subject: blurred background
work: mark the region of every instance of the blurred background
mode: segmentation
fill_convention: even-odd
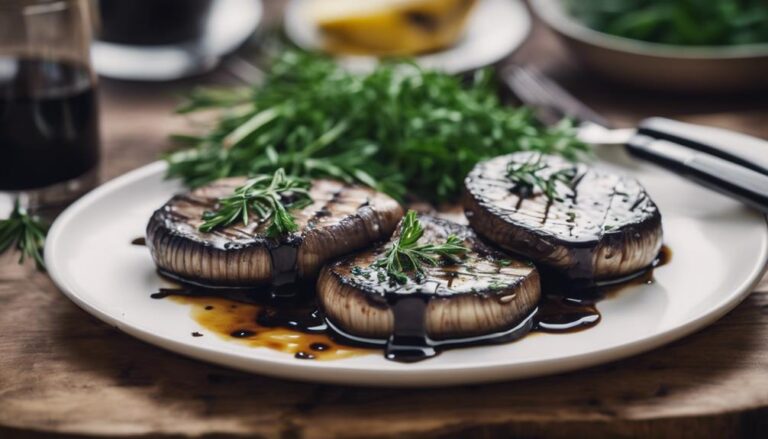
[[[270,58],[288,49],[325,53],[351,71],[370,72],[381,59],[407,59],[428,68],[467,76],[481,68],[495,67],[502,95],[519,104],[546,97],[558,107],[561,94],[547,85],[559,86],[595,111],[594,117],[613,127],[632,127],[646,117],[657,116],[725,128],[767,139],[768,53],[768,4],[761,0],[370,0],[363,2],[352,0],[11,0],[0,5],[0,136],[11,159],[5,160],[0,190],[26,192],[30,199],[61,205],[94,185],[95,163],[110,163],[98,170],[102,181],[152,161],[173,146],[168,135],[188,129],[191,119],[173,113],[184,97],[197,87],[259,84]],[[528,81],[508,80],[509,67],[523,68]],[[39,115],[44,106],[50,119],[41,125]],[[37,157],[51,157],[46,168]]]
[[[137,2],[113,0],[97,3],[94,57],[96,70],[103,74],[100,93],[105,159],[117,165],[108,174],[116,176],[149,160],[135,149],[161,151],[167,148],[167,135],[188,122],[170,113],[181,95],[197,84],[238,84],[259,78],[259,67],[269,52],[292,46],[328,52],[353,68],[365,69],[371,56],[413,56],[426,65],[459,73],[487,65],[515,64],[532,67],[551,78],[616,125],[628,126],[647,116],[663,116],[736,130],[764,138],[768,137],[766,98],[768,48],[765,17],[768,5],[760,1],[730,1],[592,0],[588,1],[542,0],[415,1],[387,0],[360,2],[341,0],[302,1],[211,0]],[[174,43],[187,44],[188,69],[181,68],[168,76],[131,78],[133,66],[110,65],[110,56],[99,57],[103,45],[127,46],[131,50],[156,51],[170,63],[177,58],[168,47]],[[215,22],[227,23],[227,8],[241,12],[236,31]],[[217,31],[226,42],[212,49],[200,40],[216,40]],[[196,39],[202,48],[191,49],[188,41]],[[408,18],[398,22],[397,15],[410,10]],[[143,70],[153,69],[143,57]],[[166,16],[172,9],[172,26]],[[625,23],[610,28],[605,23]],[[209,18],[217,10],[221,18]]]

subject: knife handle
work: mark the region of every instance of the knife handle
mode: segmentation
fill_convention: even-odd
[[[643,120],[638,126],[638,133],[646,135],[653,138],[666,140],[712,156],[718,157],[768,176],[768,142],[751,136],[723,129],[686,123],[664,118],[655,117]]]
[[[717,156],[694,150],[687,145],[681,145],[665,139],[661,139],[638,133],[630,139],[626,146],[630,154],[658,165],[711,189],[737,199],[768,215],[768,174],[764,174]]]

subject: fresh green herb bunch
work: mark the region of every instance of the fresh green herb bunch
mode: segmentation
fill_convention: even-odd
[[[4,253],[14,247],[20,254],[19,263],[23,263],[27,257],[35,260],[38,269],[45,270],[45,265],[43,255],[44,242],[48,227],[36,217],[29,214],[20,204],[18,198],[15,202],[14,207],[9,218],[0,220],[0,253]]]
[[[424,229],[417,217],[416,212],[411,210],[407,212],[402,221],[399,237],[381,258],[377,259],[371,266],[385,269],[390,278],[401,284],[407,283],[408,279],[407,272],[414,272],[423,276],[423,266],[438,266],[441,257],[458,264],[469,249],[463,245],[462,239],[455,235],[449,235],[443,244],[419,244],[418,242],[424,234]]]
[[[529,109],[505,107],[498,99],[490,70],[479,71],[468,84],[456,76],[421,69],[411,64],[384,64],[364,76],[347,72],[330,59],[300,52],[287,52],[275,59],[262,85],[244,89],[196,90],[179,110],[182,114],[207,109],[223,110],[212,129],[203,136],[175,136],[177,140],[190,147],[167,157],[170,177],[180,177],[190,186],[199,186],[221,177],[267,173],[283,167],[289,175],[311,178],[327,177],[368,185],[402,200],[406,193],[434,202],[453,201],[459,195],[463,178],[478,161],[509,152],[529,150],[560,154],[575,160],[587,147],[575,139],[573,126],[566,122],[550,129],[536,123]]]
[[[571,14],[588,26],[602,32],[633,39],[666,44],[699,46],[706,45],[735,45],[757,43],[768,43],[768,2],[763,0],[569,0],[566,4]]]
[[[547,175],[545,171],[548,167],[547,163],[542,163],[543,154],[537,154],[531,156],[526,162],[518,163],[510,162],[507,168],[507,176],[515,185],[512,189],[524,198],[532,196],[536,187],[551,201],[562,201],[562,197],[558,196],[558,183],[561,183],[567,187],[570,187],[575,177],[577,171],[575,167],[568,167],[552,172]]]
[[[286,176],[285,171],[281,168],[272,175],[260,175],[251,179],[243,186],[236,189],[233,194],[219,200],[217,210],[205,212],[203,216],[204,223],[198,227],[201,232],[209,232],[219,227],[225,227],[239,221],[247,225],[249,221],[249,213],[253,212],[257,217],[265,221],[271,218],[272,222],[265,232],[271,237],[278,237],[297,230],[297,226],[294,219],[288,210],[304,208],[312,203],[309,192],[310,182],[301,178]]]

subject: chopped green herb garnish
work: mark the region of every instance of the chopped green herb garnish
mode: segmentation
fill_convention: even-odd
[[[270,173],[283,167],[287,174],[307,178],[326,177],[367,185],[402,200],[406,193],[434,202],[454,201],[461,193],[463,178],[478,161],[504,154],[524,150],[552,153],[576,160],[588,147],[576,139],[574,126],[568,121],[552,128],[538,124],[529,109],[506,106],[499,100],[491,69],[480,71],[470,80],[444,73],[424,70],[407,63],[384,63],[368,74],[354,74],[340,67],[331,59],[299,52],[285,52],[268,67],[264,83],[254,87],[235,90],[196,90],[179,112],[216,109],[219,116],[209,131],[201,136],[176,136],[175,140],[189,148],[167,156],[169,176],[181,178],[188,186],[197,187],[222,177]]]
[[[43,251],[46,235],[48,230],[48,226],[35,216],[29,214],[25,208],[21,207],[19,199],[16,199],[13,210],[7,219],[0,220],[0,253],[3,253],[13,248],[20,253],[19,264],[23,263],[27,257],[35,260],[38,269],[42,270],[46,269],[43,257]]]
[[[232,195],[219,200],[217,210],[205,212],[203,216],[204,223],[198,229],[203,232],[209,232],[220,227],[225,227],[239,221],[246,225],[249,223],[249,214],[252,213],[264,221],[271,219],[272,223],[266,230],[267,235],[273,237],[281,236],[297,230],[297,226],[293,217],[287,210],[304,208],[312,203],[309,192],[310,182],[304,179],[285,175],[284,169],[279,169],[272,175],[260,175],[251,179],[243,186],[236,189]]]
[[[423,266],[438,266],[441,257],[457,264],[469,250],[463,243],[462,239],[455,235],[449,235],[443,244],[419,244],[418,242],[424,234],[424,229],[417,217],[416,212],[411,210],[407,212],[402,221],[399,237],[381,258],[377,259],[372,266],[385,269],[390,278],[401,284],[406,283],[408,279],[407,273],[415,272],[417,279],[423,279],[424,273]]]
[[[543,154],[537,154],[530,157],[526,162],[520,163],[510,163],[507,168],[507,176],[514,184],[513,190],[523,198],[527,198],[533,196],[535,189],[539,189],[550,201],[562,201],[562,198],[558,196],[558,182],[569,188],[576,175],[576,167],[567,167],[550,173],[542,172],[548,169],[548,165],[542,162]]]
[[[488,285],[491,290],[497,290],[504,289],[508,285],[499,279],[493,279]]]

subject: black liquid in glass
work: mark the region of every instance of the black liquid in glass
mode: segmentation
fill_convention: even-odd
[[[99,153],[97,104],[90,73],[86,67],[77,64],[55,60],[4,57],[0,55],[0,190],[23,190],[40,188],[77,178],[97,165]]]

